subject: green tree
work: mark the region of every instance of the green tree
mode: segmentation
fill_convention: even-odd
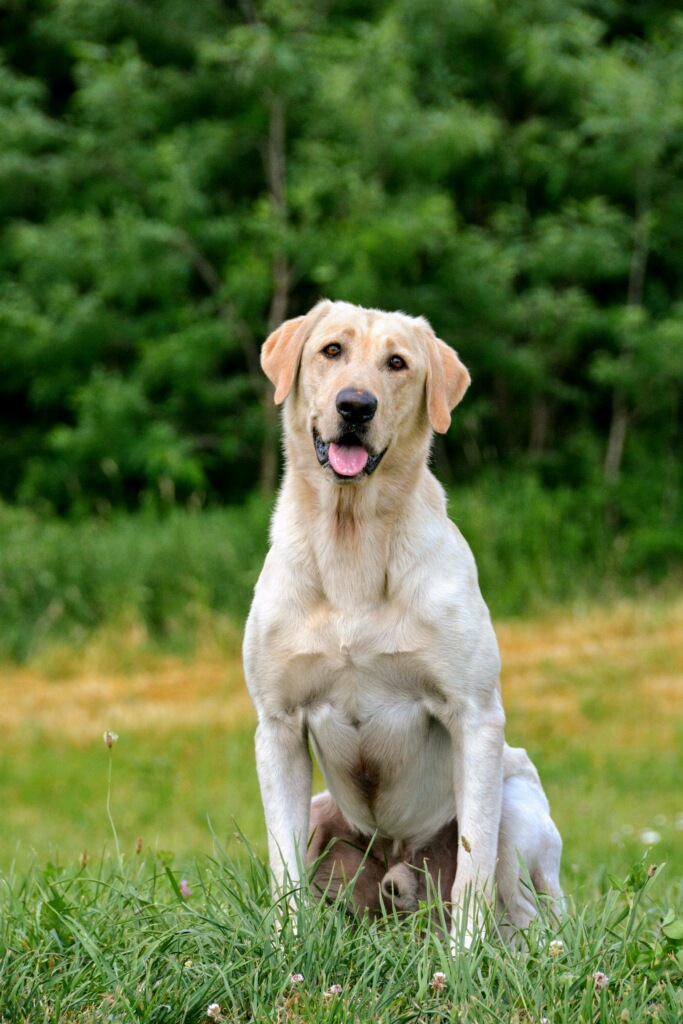
[[[533,467],[548,484],[567,480],[619,489],[623,480],[646,479],[670,522],[680,513],[678,487],[657,482],[674,479],[680,440],[681,304],[683,20],[675,3],[571,0],[562,5],[534,0],[385,0],[367,5],[353,0],[247,0],[234,6],[213,1],[29,0],[13,5],[0,52],[0,494],[71,512],[140,503],[234,501],[258,484],[272,490],[277,472],[277,420],[258,361],[261,340],[285,317],[304,313],[321,295],[424,314],[470,365],[475,383],[450,434],[435,450],[444,475],[474,475],[488,465]]]

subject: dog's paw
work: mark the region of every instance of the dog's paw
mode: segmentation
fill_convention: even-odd
[[[418,889],[416,871],[403,861],[392,866],[384,876],[381,882],[381,891],[387,908],[392,906],[397,910],[403,912],[411,912],[418,909]]]
[[[473,892],[469,886],[461,903],[454,902],[452,909],[452,916],[450,934],[450,944],[451,950],[455,955],[468,952],[476,939],[484,934],[490,923],[490,916],[487,897],[481,893]]]

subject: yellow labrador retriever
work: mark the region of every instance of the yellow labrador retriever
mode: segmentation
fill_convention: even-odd
[[[364,849],[373,840],[383,852],[378,868],[370,857],[369,885],[400,902],[407,873],[396,866],[420,866],[432,856],[449,882],[452,909],[468,906],[467,935],[476,927],[472,907],[495,899],[500,918],[513,929],[527,926],[537,907],[520,870],[520,856],[535,888],[561,900],[559,877],[561,842],[536,771],[525,752],[505,745],[497,641],[479,588],[474,558],[457,528],[448,520],[444,492],[427,467],[432,431],[444,432],[469,383],[469,374],[453,349],[437,338],[426,320],[323,300],[306,315],[284,323],[262,346],[262,367],[275,386],[275,403],[284,403],[286,470],[271,528],[271,547],[257,586],[245,633],[244,658],[247,685],[258,714],[256,757],[276,889],[287,879],[296,884],[307,849],[310,819],[314,826],[313,855],[336,835],[352,850]],[[312,769],[310,743],[330,791],[311,801]],[[341,871],[328,862],[326,877],[339,883],[348,866],[333,845],[328,857],[340,859]],[[359,906],[375,907],[367,882]]]

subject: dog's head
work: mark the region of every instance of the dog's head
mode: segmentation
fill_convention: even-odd
[[[432,429],[445,434],[450,424],[451,412],[461,399],[469,383],[469,374],[455,352],[436,336],[426,320],[324,300],[306,315],[283,323],[264,343],[261,356],[262,367],[275,386],[275,403],[288,399],[288,425],[299,435],[308,435],[310,454],[336,484],[359,483],[375,472],[381,462],[397,462],[424,444]]]

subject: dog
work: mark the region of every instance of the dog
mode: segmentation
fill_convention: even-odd
[[[382,897],[406,910],[417,904],[418,886],[407,894],[406,879],[425,866],[452,910],[454,936],[459,912],[465,912],[467,944],[480,925],[487,904],[510,933],[527,926],[538,910],[533,889],[561,902],[559,875],[561,841],[536,770],[525,751],[505,744],[498,646],[469,546],[447,515],[445,494],[427,466],[434,431],[444,434],[471,378],[454,349],[438,339],[426,319],[323,300],[306,315],[286,321],[266,339],[260,361],[283,409],[285,471],[271,526],[271,545],[255,590],[244,638],[245,679],[258,716],[255,749],[275,892],[298,885],[308,852],[332,895],[360,868],[367,876],[357,896],[357,908],[376,912]],[[312,748],[329,790],[312,801]]]

